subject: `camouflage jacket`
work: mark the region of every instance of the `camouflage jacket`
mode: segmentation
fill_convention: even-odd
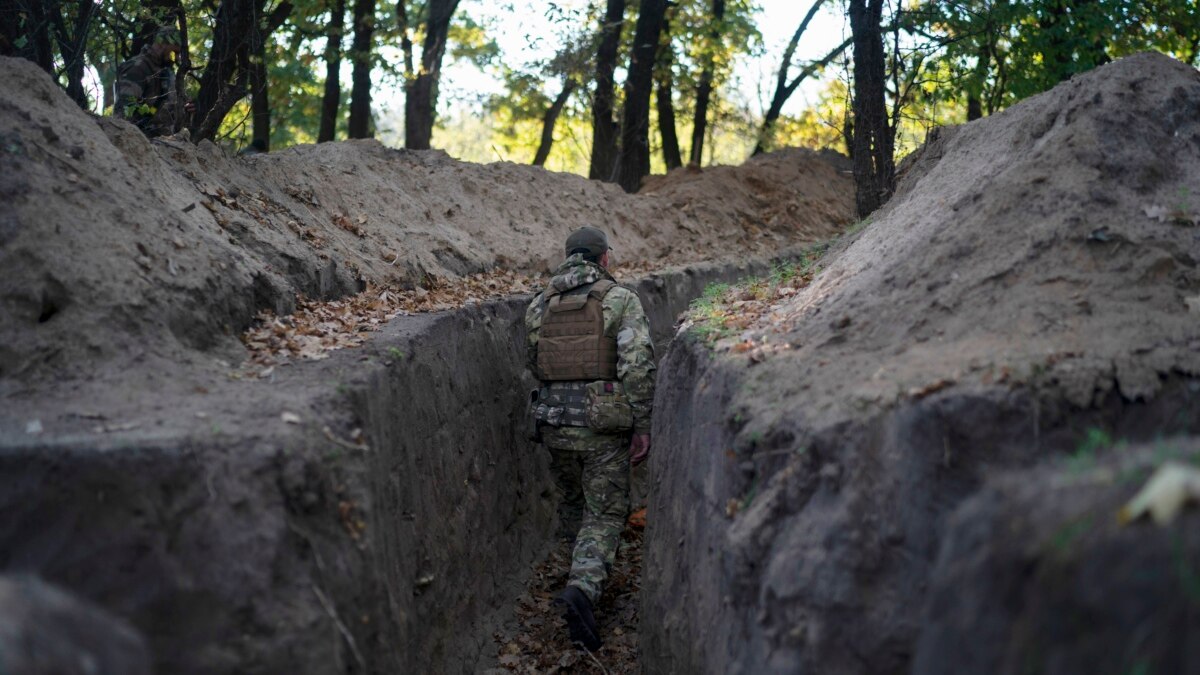
[[[618,354],[617,374],[633,410],[635,433],[650,434],[656,368],[649,324],[640,300],[635,292],[623,286],[615,286],[605,295],[602,303],[605,335],[616,339]],[[612,279],[611,275],[599,265],[585,261],[579,253],[568,258],[554,273],[549,285],[562,292],[603,279]],[[543,291],[535,296],[528,307],[525,318],[527,332],[528,366],[532,372],[537,373],[537,348],[545,304]]]
[[[175,75],[170,63],[156,61],[149,53],[150,47],[145,47],[140,54],[119,65],[115,89],[116,101],[113,112],[116,117],[128,120],[138,126],[148,136],[168,135],[173,132],[176,94],[175,89]]]

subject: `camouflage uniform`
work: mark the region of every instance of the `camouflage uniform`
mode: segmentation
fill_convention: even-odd
[[[152,48],[148,45],[136,56],[120,65],[115,89],[116,99],[113,112],[117,118],[126,119],[136,125],[149,137],[168,135],[174,132],[176,98],[175,83],[175,74],[169,62],[156,60],[152,54]]]
[[[543,426],[542,437],[552,456],[552,471],[562,495],[558,511],[563,535],[576,534],[569,584],[580,588],[593,603],[597,602],[615,557],[629,508],[630,433],[602,434],[580,426]],[[617,285],[607,292],[602,301],[605,335],[616,339],[618,353],[617,376],[633,411],[633,433],[650,434],[654,388],[654,356],[648,321],[636,292]],[[550,283],[556,290],[565,291],[612,277],[606,270],[577,254],[568,258],[556,271]],[[544,293],[539,293],[527,308],[526,318],[529,367],[536,374],[538,339],[544,311]],[[564,387],[584,387],[587,382],[556,382],[551,385],[552,391]]]

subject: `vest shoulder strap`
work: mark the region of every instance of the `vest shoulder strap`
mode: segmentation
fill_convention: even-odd
[[[614,281],[607,279],[602,279],[593,283],[587,295],[589,295],[598,299],[603,299],[607,292],[617,285]]]
[[[617,286],[616,282],[606,279],[602,279],[592,283],[585,292],[571,292],[577,289],[572,289],[565,293],[555,289],[549,289],[544,297],[547,310],[551,312],[578,310],[591,298],[602,300],[609,290]]]

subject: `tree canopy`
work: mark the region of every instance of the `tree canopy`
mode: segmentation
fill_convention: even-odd
[[[158,28],[174,25],[182,36],[182,50],[172,67],[179,95],[192,102],[196,111],[178,115],[176,129],[187,129],[193,141],[209,138],[236,148],[257,140],[272,150],[303,143],[375,136],[413,149],[442,148],[465,159],[522,161],[582,173],[635,190],[645,174],[683,165],[736,162],[752,154],[791,144],[831,147],[850,154],[864,146],[884,165],[918,145],[929,127],[992,115],[1073,75],[1137,51],[1160,50],[1190,64],[1200,64],[1200,16],[1191,0],[819,0],[791,10],[790,41],[767,45],[763,27],[778,28],[778,3],[743,0],[563,0],[541,3],[513,1],[498,8],[476,0],[151,0],[0,0],[0,54],[30,59],[54,77],[77,104],[102,114],[112,111],[118,66],[150,45]],[[515,51],[500,47],[513,30],[523,31],[525,46]],[[751,59],[775,64],[753,78],[740,67]],[[458,77],[485,83],[464,97]],[[841,17],[818,31],[811,26],[819,16]],[[816,54],[805,47],[817,37],[830,47]],[[452,100],[440,95],[448,83],[460,94]],[[808,106],[792,95],[805,87]]]

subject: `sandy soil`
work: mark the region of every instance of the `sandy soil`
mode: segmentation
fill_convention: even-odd
[[[839,418],[865,406],[887,406],[902,398],[932,393],[950,386],[1034,383],[1084,408],[1116,387],[1128,400],[1147,399],[1157,393],[1160,379],[1174,372],[1200,376],[1200,134],[1199,118],[1187,112],[1200,106],[1200,73],[1166,56],[1145,53],[1105,66],[976,124],[943,130],[912,160],[893,201],[871,217],[860,235],[830,260],[810,288],[777,301],[757,324],[726,343],[756,342],[788,367],[763,369],[755,376],[766,389],[804,398],[806,418]]]
[[[574,227],[597,224],[610,231],[617,261],[634,269],[701,259],[759,257],[828,236],[851,219],[850,181],[830,158],[795,149],[757,158],[745,166],[663,179],[674,187],[659,194],[627,195],[614,186],[511,162],[472,166],[439,153],[393,150],[371,141],[303,146],[265,155],[233,159],[208,142],[195,146],[178,138],[149,142],[129,124],[85,115],[39,70],[19,58],[0,60],[0,222],[0,400],[0,432],[22,434],[36,416],[47,431],[55,427],[55,412],[83,400],[88,411],[101,414],[111,391],[118,390],[135,406],[184,394],[203,383],[172,384],[184,380],[225,376],[248,356],[239,338],[264,309],[277,316],[292,313],[299,298],[332,299],[374,288],[431,289],[463,275],[498,269],[525,274],[543,273],[560,259],[559,243]],[[739,180],[754,189],[732,189]]]

